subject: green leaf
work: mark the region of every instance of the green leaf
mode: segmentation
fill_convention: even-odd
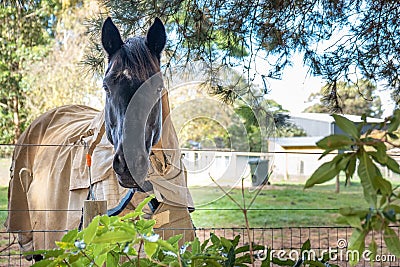
[[[387,151],[386,145],[382,142],[377,142],[379,143],[374,143],[372,146],[376,149],[376,153],[372,153],[374,154],[374,157],[380,164],[385,165],[387,161],[387,156],[386,149]]]
[[[396,213],[394,209],[386,208],[383,212],[384,217],[387,219],[392,222],[396,222]]]
[[[97,255],[95,258],[95,262],[96,266],[104,266],[102,265],[106,262],[107,254],[99,254],[101,255]]]
[[[75,255],[70,253],[68,259],[68,263],[72,264],[73,263],[78,261],[82,256],[82,255],[78,253],[78,254]]]
[[[358,263],[363,252],[365,248],[365,239],[367,232],[364,230],[354,229],[349,241],[348,251],[349,251],[353,252],[348,254],[350,263],[353,266]]]
[[[303,263],[304,266],[308,266],[307,265],[311,267],[325,267],[327,266],[323,263],[318,261],[312,260],[305,260]],[[329,266],[331,266],[330,264]]]
[[[140,216],[144,214],[144,212],[140,211],[133,211],[135,212],[131,212],[127,214],[120,218],[123,221],[125,221],[129,219],[135,219]]]
[[[144,243],[144,250],[147,256],[150,258],[154,255],[157,250],[158,246],[158,244],[154,242],[150,242],[145,240]]]
[[[142,212],[143,209],[145,205],[146,205],[154,198],[156,197],[152,194],[153,195],[150,195],[147,197],[136,207],[135,212]]]
[[[369,212],[369,210],[355,208],[349,207],[339,208],[339,213],[344,216],[357,216],[361,219],[365,218]]]
[[[208,266],[221,267],[221,265],[218,261],[210,259],[206,259],[205,261],[206,265],[204,266]]]
[[[195,256],[195,254],[199,254],[201,252],[200,249],[200,242],[198,238],[199,237],[195,237],[195,238],[192,242],[192,252]]]
[[[125,222],[119,222],[114,225],[115,226],[116,226],[121,230],[125,231],[132,236],[136,236],[137,234],[137,232],[133,223],[129,222],[128,224],[125,220]],[[102,234],[104,233],[103,231]]]
[[[272,259],[272,263],[276,264],[280,266],[293,266],[295,263],[296,262],[290,259],[282,260],[276,257],[273,257]]]
[[[331,151],[343,148],[346,148],[353,144],[354,144],[354,142],[349,136],[345,135],[344,135],[334,134],[336,135],[331,135],[323,138],[316,143],[317,146],[322,149],[326,149]]]
[[[233,247],[231,242],[227,239],[223,237],[220,238],[222,246],[226,248],[228,251]]]
[[[243,264],[247,263],[247,264],[251,263],[250,253],[247,253],[241,256],[236,258],[235,265],[235,266],[239,264]]]
[[[365,153],[365,151],[364,150],[360,150],[360,153],[368,154],[363,156],[365,156],[365,161],[364,161],[367,165],[367,171],[369,175],[370,176],[366,178],[371,178],[371,181],[374,188],[376,192],[380,193],[383,197],[388,196],[392,194],[392,186],[390,182],[382,177],[382,175],[379,169],[373,162],[369,157],[370,153],[370,152]],[[382,205],[385,200],[384,198],[381,201]],[[360,168],[361,164],[360,162],[359,170],[360,172]],[[361,167],[365,167],[364,165]]]
[[[70,231],[62,237],[61,241],[64,242],[73,242],[77,239],[76,238],[78,231],[78,229],[75,229]]]
[[[74,249],[75,247],[74,242],[67,242],[55,241],[56,245],[60,248],[65,250],[70,249]]]
[[[32,267],[44,267],[55,266],[55,265],[54,261],[50,260],[42,260],[40,261],[39,261],[33,264]]]
[[[356,159],[355,154],[353,154],[353,155],[350,159],[348,163],[347,168],[345,170],[346,180],[347,180],[353,177],[354,173],[355,173],[357,157]]]
[[[268,248],[266,252],[266,256],[264,260],[262,262],[261,267],[271,267],[271,248]]]
[[[369,257],[369,258],[371,262],[375,261],[377,253],[377,245],[374,238],[373,240],[372,238],[370,245],[369,243],[368,249],[371,253]]]
[[[156,243],[163,249],[174,252],[175,253],[179,252],[178,251],[178,248],[173,246],[173,245],[166,241],[162,239],[158,239]]]
[[[138,232],[145,235],[150,234],[153,232],[153,226],[155,225],[156,221],[152,219],[150,220],[146,220],[142,219],[134,222],[137,228]]]
[[[119,255],[115,252],[111,251],[112,252],[107,253],[106,265],[107,267],[111,267],[118,266],[119,259]]]
[[[215,245],[219,245],[220,243],[220,239],[213,233],[211,233],[211,238],[210,236],[211,242]]]
[[[208,244],[210,240],[211,239],[206,239],[201,245],[201,251],[204,251]]]
[[[224,266],[228,267],[233,266],[235,265],[235,261],[236,257],[234,248],[231,244],[231,246],[227,254],[227,259],[224,263]]]
[[[358,175],[361,181],[362,187],[363,187],[364,197],[369,204],[373,207],[376,208],[377,204],[377,191],[374,186],[374,181],[378,175],[376,171],[376,167],[371,160],[368,155],[364,150],[360,150],[359,158]]]
[[[87,244],[91,243],[91,242],[96,234],[97,229],[99,225],[100,217],[101,216],[96,216],[90,223],[83,231],[84,232],[83,237],[85,243]]]
[[[306,240],[308,241],[306,241],[302,244],[301,251],[301,252],[305,251],[309,251],[311,248],[311,243],[309,239]]]
[[[388,226],[386,226],[384,232],[384,240],[390,252],[394,254],[396,257],[400,257],[400,242],[399,238],[393,229]]]
[[[111,232],[107,232],[99,236],[94,237],[92,241],[92,243],[112,243],[125,242],[132,241],[133,237],[129,235],[124,231],[109,231]]]
[[[311,243],[309,239],[306,240],[308,241],[305,241],[302,245],[301,250],[301,254],[299,255],[305,256],[303,257],[308,258],[310,255],[309,254],[311,247]]]
[[[352,158],[354,158],[354,153],[349,153],[347,154],[340,154],[342,155],[339,160],[338,160],[336,164],[336,168],[340,170],[346,170],[349,163]]]
[[[304,189],[309,188],[315,185],[316,184],[321,184],[330,180],[340,173],[340,169],[336,169],[336,162],[332,161],[331,161],[323,163],[314,173],[313,173],[311,177],[307,180]]]
[[[171,237],[167,240],[168,243],[174,246],[178,244],[179,240],[181,240],[183,236],[182,234],[177,234],[179,235],[175,235]]]
[[[44,254],[46,258],[56,258],[65,253],[65,250],[63,249],[54,249],[50,250],[39,250],[32,252],[25,252],[24,255],[37,255]]]
[[[238,246],[240,239],[240,235],[236,235],[238,236],[234,236],[236,237],[231,241],[232,245],[236,248]]]
[[[385,179],[380,176],[377,176],[374,181],[374,184],[375,188],[378,188],[378,192],[380,192],[383,197],[385,197],[391,195],[393,190],[392,189],[392,185],[389,181]]]
[[[352,137],[356,139],[359,139],[360,135],[360,133],[354,123],[348,119],[342,116],[336,114],[332,114],[332,116],[334,119],[338,127],[346,133],[350,135]]]
[[[385,210],[393,210],[396,214],[400,214],[400,206],[394,204],[390,204],[390,206],[389,204]]]
[[[391,117],[391,121],[388,127],[387,131],[390,133],[397,130],[399,128],[400,122],[400,110],[398,109],[396,109]]]
[[[235,252],[237,254],[241,253],[248,252],[250,251],[250,247],[249,245],[246,245],[242,246],[236,249]],[[253,244],[253,251],[255,251],[264,250],[265,248],[264,246],[260,245]]]
[[[345,221],[344,222],[351,226],[351,227],[356,228],[360,230],[362,230],[362,223],[360,217],[356,215],[348,215],[346,216],[342,216],[341,219]]]
[[[104,226],[108,227],[110,223],[110,217],[106,215],[104,215],[100,217],[100,224],[102,224]]]
[[[392,157],[388,156],[387,158],[386,165],[390,170],[396,173],[400,174],[400,169],[399,165],[396,160],[395,161]]]
[[[390,138],[394,140],[398,140],[399,138],[400,137],[396,134],[389,132],[387,133]]]

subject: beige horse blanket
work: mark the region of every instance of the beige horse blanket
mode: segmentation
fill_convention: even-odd
[[[112,168],[113,148],[105,136],[100,130],[104,122],[104,113],[88,107],[79,105],[70,105],[54,109],[37,118],[20,137],[14,151],[11,169],[11,179],[9,185],[9,213],[5,225],[8,232],[19,232],[19,242],[24,251],[54,248],[56,240],[60,240],[65,230],[77,228],[81,221],[83,202],[87,199],[90,185],[88,168],[85,161],[87,149],[82,143],[86,142],[89,146],[96,140],[101,140],[95,147],[92,156],[91,179],[95,198],[99,200],[107,200],[108,209],[115,207],[129,190],[121,187],[118,183]],[[150,156],[151,165],[146,179],[152,183],[154,189],[153,193],[161,204],[154,213],[149,208],[145,211],[157,221],[156,227],[165,228],[161,233],[166,239],[173,234],[184,233],[184,240],[192,240],[194,235],[193,227],[187,207],[193,207],[192,199],[186,185],[186,175],[182,162],[176,133],[169,116],[168,96],[165,89],[162,99],[163,127],[161,140],[154,146]],[[124,212],[134,208],[147,194],[136,192]],[[175,229],[192,229],[190,230],[172,230]]]

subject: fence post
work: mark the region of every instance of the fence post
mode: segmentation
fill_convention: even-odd
[[[102,215],[107,213],[107,201],[105,200],[86,200],[84,201],[83,220],[83,228],[87,227],[94,217],[98,215]]]

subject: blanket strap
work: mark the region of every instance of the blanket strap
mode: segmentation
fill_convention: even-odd
[[[89,191],[88,200],[90,199],[95,200],[95,198],[93,194],[92,185],[91,167],[92,163],[92,156],[95,148],[100,142],[105,132],[105,122],[103,121],[97,134],[97,135],[94,140],[90,145],[91,146],[87,146],[87,143],[81,137],[81,142],[83,142],[85,146],[85,149],[87,149],[86,160],[86,164],[88,169],[89,177]]]
[[[105,132],[105,123],[104,120],[94,140],[90,145],[87,152],[86,157],[86,164],[88,168],[89,176],[90,181],[91,179],[91,169],[92,157],[94,150],[101,140]],[[131,200],[136,190],[132,188],[127,191],[127,193],[121,200],[119,204],[115,207],[107,210],[107,216],[115,216],[121,213],[126,207]],[[151,210],[154,212],[157,207],[158,207],[159,203],[153,199],[149,205]],[[94,199],[93,193],[91,187],[91,180],[90,185],[89,193],[87,199]],[[90,135],[94,135],[94,131],[90,131],[89,135],[82,135],[80,138],[82,143],[84,138]],[[80,223],[79,230],[82,226],[82,222]]]
[[[121,213],[125,208],[131,200],[133,196],[136,191],[134,188],[130,188],[128,191],[128,192],[121,200],[117,206],[108,210],[107,211],[107,215],[110,216],[115,216]]]
[[[89,169],[89,173],[91,172],[90,167],[91,169],[91,158],[96,147],[100,142],[105,132],[105,122],[103,121],[95,139],[91,144],[88,149],[86,156],[86,164]],[[117,206],[111,209],[107,210],[107,215],[110,216],[115,216],[122,212],[131,200],[135,192],[135,189],[129,189],[127,193],[121,200]],[[92,190],[90,189],[89,193],[88,198],[93,198]],[[90,187],[91,185],[91,180],[90,182]]]
[[[91,157],[95,148],[100,142],[105,132],[105,122],[103,121],[95,139],[91,144],[89,147],[87,154]]]

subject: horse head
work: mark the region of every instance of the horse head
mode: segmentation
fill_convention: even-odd
[[[119,31],[110,18],[107,18],[103,25],[101,38],[103,46],[108,55],[108,66],[103,81],[103,86],[106,93],[105,116],[105,125],[107,138],[114,147],[113,169],[117,175],[120,186],[134,188],[141,188],[147,175],[149,163],[149,154],[152,146],[159,141],[161,134],[162,119],[161,112],[161,89],[162,80],[160,74],[160,55],[166,43],[166,34],[164,26],[160,19],[156,18],[154,22],[149,29],[146,36],[129,38],[123,42]]]

